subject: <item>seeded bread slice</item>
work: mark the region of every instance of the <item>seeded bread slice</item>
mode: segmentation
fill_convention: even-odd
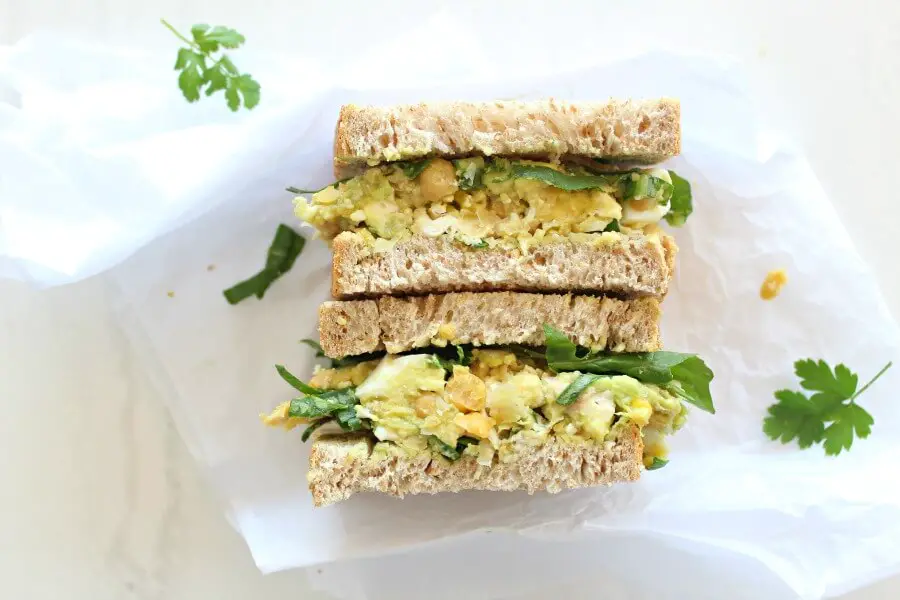
[[[579,345],[596,349],[630,352],[652,352],[660,349],[659,321],[661,313],[659,300],[653,297],[622,299],[565,294],[542,294],[507,292],[454,293],[413,297],[381,297],[373,300],[329,301],[319,307],[319,339],[326,356],[336,358],[384,350],[393,354],[431,345],[462,344],[486,345],[509,344],[541,345],[545,343],[543,325],[548,324],[564,332]]]
[[[589,487],[638,480],[641,474],[643,446],[640,430],[635,426],[622,431],[617,441],[604,444],[574,446],[551,437],[542,447],[524,446],[511,460],[502,462],[495,460],[491,467],[479,465],[473,457],[465,456],[454,462],[428,455],[411,457],[372,455],[372,437],[356,434],[322,435],[313,442],[307,478],[315,505],[321,507],[344,500],[359,492],[378,492],[402,498],[407,495],[428,493],[457,492],[468,490],[547,492],[556,493],[566,489]]]
[[[494,155],[511,155],[550,159],[571,156],[605,159],[614,162],[652,164],[679,154],[681,149],[680,104],[677,99],[661,98],[644,100],[610,100],[598,102],[568,102],[551,99],[531,101],[459,102],[425,103],[384,107],[345,105],[341,109],[336,129],[334,152],[334,172],[339,179],[349,176],[367,166],[389,161],[406,160],[431,156],[456,157],[475,154]]]
[[[434,238],[418,235],[397,243],[387,251],[376,253],[361,236],[353,232],[344,232],[333,239],[332,294],[337,300],[386,295],[427,294],[466,291],[586,292],[635,296],[663,296],[667,291],[677,251],[674,239],[664,233],[649,237],[610,232],[592,236],[592,242],[565,240],[536,244],[523,251],[519,248],[473,248],[445,236]]]

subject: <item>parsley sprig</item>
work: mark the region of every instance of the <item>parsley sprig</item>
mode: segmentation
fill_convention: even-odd
[[[822,442],[826,455],[833,456],[851,448],[855,436],[864,440],[870,433],[874,420],[868,412],[856,403],[857,398],[863,393],[893,365],[888,362],[870,381],[858,389],[858,376],[843,364],[839,364],[833,369],[823,360],[806,359],[797,361],[794,366],[802,388],[814,392],[810,397],[800,391],[784,389],[774,393],[778,402],[769,407],[768,414],[763,423],[763,431],[768,437],[786,444],[796,439],[801,449]]]
[[[179,71],[178,84],[185,98],[190,102],[198,102],[202,91],[207,97],[220,90],[224,90],[227,105],[234,112],[240,108],[242,100],[245,108],[252,109],[260,102],[260,85],[249,74],[240,72],[225,52],[215,55],[223,49],[237,49],[245,42],[245,37],[233,29],[222,26],[211,27],[205,24],[196,24],[191,29],[192,39],[183,35],[165,20],[161,19],[161,23],[188,46],[179,49],[174,69]]]

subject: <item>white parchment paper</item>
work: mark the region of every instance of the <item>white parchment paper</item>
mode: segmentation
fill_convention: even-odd
[[[491,73],[445,74],[444,86],[414,85],[410,76],[377,77],[377,68],[325,76],[314,62],[287,64],[312,73],[300,88],[267,86],[258,112],[235,116],[206,103],[188,107],[177,95],[170,71],[156,71],[148,57],[74,44],[53,55],[89,57],[97,77],[59,82],[40,44],[26,42],[0,56],[0,81],[15,98],[0,107],[0,158],[13,169],[0,176],[0,273],[46,284],[68,282],[121,264],[107,274],[122,290],[122,323],[170,407],[178,427],[263,571],[327,565],[310,573],[317,586],[348,598],[420,598],[422,581],[431,581],[430,598],[509,596],[545,588],[577,597],[595,597],[599,579],[610,597],[763,597],[822,598],[900,571],[900,406],[895,398],[900,369],[892,370],[860,400],[876,419],[872,436],[838,459],[766,441],[760,428],[774,390],[796,384],[791,365],[802,356],[845,362],[867,379],[900,349],[900,337],[868,268],[861,261],[807,163],[788,142],[759,122],[737,71],[727,62],[659,53],[614,61],[562,75],[478,84],[467,83]],[[228,306],[220,291],[259,269],[277,222],[294,223],[286,187],[329,183],[333,125],[340,104],[455,99],[554,97],[570,99],[672,95],[683,101],[684,155],[668,164],[693,183],[696,213],[675,234],[680,247],[676,280],[664,304],[664,342],[669,349],[699,353],[715,371],[716,416],[693,411],[687,428],[674,438],[670,465],[632,485],[551,495],[470,493],[398,500],[369,495],[315,511],[305,486],[307,448],[296,435],[263,429],[256,416],[292,395],[272,369],[279,362],[300,374],[312,368],[311,352],[297,340],[315,336],[316,307],[329,293],[329,251],[321,241],[310,242],[294,268],[260,301]],[[767,270],[785,267],[791,281],[774,302],[761,302],[757,291]],[[99,108],[94,104],[111,93],[126,101]],[[62,237],[46,243],[48,229]],[[709,588],[713,579],[730,587]]]

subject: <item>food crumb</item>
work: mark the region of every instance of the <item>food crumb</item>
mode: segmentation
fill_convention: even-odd
[[[175,292],[173,291],[169,291],[168,290],[167,295],[170,298],[174,298],[175,296]]]
[[[760,297],[764,300],[771,300],[777,296],[787,281],[786,271],[783,269],[779,269],[768,272],[760,289]]]
[[[211,271],[215,270],[216,266],[213,264],[209,264],[206,268],[206,270],[211,272]]]

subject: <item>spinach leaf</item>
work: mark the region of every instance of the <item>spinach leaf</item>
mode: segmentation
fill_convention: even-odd
[[[413,161],[401,161],[393,163],[396,166],[401,169],[407,178],[414,180],[424,171],[431,162],[433,158],[425,158],[425,159]]]
[[[558,171],[549,167],[529,164],[513,164],[510,172],[511,178],[521,178],[539,181],[556,188],[568,191],[577,191],[591,189],[604,189],[616,186],[622,176],[618,174],[602,175],[576,175]]]
[[[298,378],[292,374],[282,365],[276,365],[276,369],[280,376],[291,386],[305,394],[310,395],[316,395],[322,393],[323,390],[320,390],[303,382]]]
[[[429,446],[433,451],[438,453],[452,461],[458,460],[461,456],[461,452],[457,449],[447,444],[434,435],[431,435],[427,437]]]
[[[578,371],[586,373],[628,375],[642,382],[659,385],[706,412],[716,413],[708,386],[714,376],[712,370],[696,355],[665,351],[644,353],[611,353],[605,352],[591,353],[585,350],[579,353],[579,349],[565,334],[545,323],[546,355],[547,365],[554,371]]]
[[[618,219],[612,219],[603,230],[603,232],[620,232],[620,227]]]
[[[654,457],[650,465],[646,467],[646,470],[656,470],[661,468],[667,465],[669,461],[665,459],[657,458],[659,457]]]
[[[459,189],[465,191],[471,191],[484,187],[483,177],[485,172],[484,160],[477,157],[475,158],[459,159],[453,161]]]
[[[693,211],[691,187],[689,182],[683,178],[679,176],[673,171],[668,171],[672,180],[673,190],[670,202],[670,209],[665,217],[668,223],[673,226],[680,226],[684,224],[689,216]]]
[[[450,374],[454,365],[468,366],[472,360],[472,350],[471,346],[460,346],[454,345],[443,348],[435,348],[433,355],[434,362]]]
[[[308,346],[314,350],[316,358],[322,358],[326,357],[326,356],[320,344],[314,340],[310,339],[303,339],[299,342]]]
[[[277,229],[273,240],[268,250],[265,266],[260,272],[249,279],[239,283],[223,292],[227,301],[233,305],[254,295],[261,300],[268,288],[279,278],[291,269],[296,259],[303,250],[306,239],[287,225],[280,224]]]
[[[312,422],[303,432],[301,436],[301,441],[304,442],[308,441],[313,432],[323,425],[332,420],[330,417],[325,417]]]
[[[352,387],[339,390],[326,390],[315,395],[311,395],[295,398],[291,400],[287,416],[312,419],[327,416],[333,416],[339,419],[339,412],[346,423],[351,420],[350,415],[342,413],[347,409],[351,409],[359,402]]]
[[[314,194],[322,191],[329,187],[332,187],[337,190],[340,184],[350,180],[352,177],[342,179],[338,180],[319,189],[315,190],[307,190],[298,188],[291,186],[285,188],[285,190],[296,195],[307,194]]]

